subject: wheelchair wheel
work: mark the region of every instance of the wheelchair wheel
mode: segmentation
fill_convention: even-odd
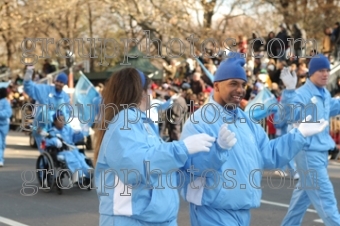
[[[43,152],[38,158],[36,162],[36,173],[39,183],[40,187],[38,188],[46,192],[50,192],[53,188],[55,185],[55,173],[56,173],[53,160],[50,154],[46,152]]]
[[[78,183],[77,181],[78,187],[79,188],[83,190],[85,190],[85,189],[89,191],[91,190],[91,187],[93,187],[93,177],[91,177],[91,179],[84,177],[81,178],[80,177]]]
[[[63,189],[69,189],[73,187],[74,186],[72,180],[72,174],[69,174],[69,172],[65,163],[62,163],[61,166],[62,167],[58,169],[58,175],[56,179],[57,186],[57,191],[60,196],[61,194]],[[66,187],[64,181],[66,180],[68,184]],[[67,171],[64,171],[65,170]]]

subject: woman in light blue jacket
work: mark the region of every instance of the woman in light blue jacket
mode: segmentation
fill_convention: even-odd
[[[176,226],[179,207],[179,198],[177,189],[182,185],[177,183],[178,177],[185,174],[178,169],[183,167],[188,158],[188,155],[203,151],[209,151],[216,139],[203,133],[191,136],[184,140],[166,143],[161,139],[155,125],[145,113],[147,101],[148,78],[141,72],[133,68],[127,68],[119,71],[110,77],[102,93],[103,102],[106,106],[106,111],[101,113],[101,121],[96,126],[96,144],[94,158],[95,166],[95,182],[99,201],[100,225],[141,226],[141,225]]]
[[[10,119],[12,115],[12,109],[10,104],[6,97],[7,97],[7,89],[5,88],[0,88],[0,167],[4,166],[4,153],[6,146],[6,137],[9,131]]]

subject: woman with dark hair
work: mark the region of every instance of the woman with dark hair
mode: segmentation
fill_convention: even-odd
[[[142,72],[133,68],[125,68],[113,74],[107,82],[102,93],[102,103],[105,107],[105,111],[100,113],[102,119],[96,126],[96,142],[94,154],[95,172],[95,182],[99,201],[100,225],[132,225],[136,226],[147,225],[162,225],[173,226],[177,225],[177,215],[179,207],[179,198],[177,188],[183,185],[177,185],[177,181],[184,180],[176,176],[177,169],[183,167],[187,160],[189,155],[203,151],[208,152],[216,139],[206,134],[199,134],[189,137],[183,141],[163,142],[153,122],[145,113],[148,109],[146,105],[149,80]]]
[[[12,109],[10,104],[8,100],[7,99],[7,88],[2,87],[4,88],[0,88],[0,166],[1,168],[4,164],[4,153],[6,146],[6,137],[9,131],[10,119],[12,115]]]

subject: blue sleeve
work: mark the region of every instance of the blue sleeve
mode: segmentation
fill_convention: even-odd
[[[261,153],[262,159],[263,159],[264,169],[270,169],[281,168],[285,166],[290,161],[294,158],[296,154],[304,148],[304,145],[306,145],[307,139],[296,129],[291,130],[290,132],[275,139],[269,140],[268,136],[259,124],[254,125],[255,129],[255,135],[258,142],[259,149]]]
[[[136,182],[140,182],[145,183],[147,180],[148,170],[147,165],[149,165],[149,171],[155,170],[164,174],[168,173],[169,171],[183,167],[187,160],[188,152],[186,147],[182,141],[166,142],[161,142],[159,135],[151,135],[143,128],[143,124],[139,123],[135,124],[129,124],[130,130],[122,130],[124,123],[120,122],[114,124],[107,130],[103,140],[101,150],[103,157],[110,168],[116,170],[121,181],[127,181],[128,184],[136,185]],[[127,179],[123,177],[124,170],[137,172],[139,173],[129,173]]]
[[[82,132],[75,133],[71,128],[73,137],[73,143],[76,143],[83,140],[84,138],[84,136]]]
[[[37,84],[30,80],[28,81],[24,81],[24,92],[30,97],[35,100],[39,101],[40,104],[45,104],[40,101],[48,95],[48,93],[49,85],[43,84]]]
[[[273,124],[276,129],[285,129],[287,127],[287,123],[285,119],[285,115],[283,114],[283,110],[286,110],[281,106],[283,106],[281,101],[278,109],[279,110],[274,113],[273,122]]]
[[[192,167],[199,170],[192,174],[201,176],[202,172],[208,169],[214,169],[220,172],[222,166],[227,160],[229,153],[229,151],[221,148],[217,143],[217,138],[209,152],[202,152],[194,154],[189,156],[188,162],[186,164],[185,168]],[[183,140],[188,137],[195,134],[205,133],[213,137],[216,137],[214,131],[212,131],[213,128],[217,129],[211,125],[203,127],[202,128],[202,124],[187,123],[184,127],[181,136],[180,140]],[[209,177],[209,175],[214,176],[210,174],[206,177]]]
[[[12,115],[12,109],[8,101],[6,100],[8,99],[4,99],[3,104],[4,105],[0,112],[0,118],[1,120],[5,120],[11,117]]]
[[[45,140],[47,148],[48,147],[55,147],[58,139],[59,138],[53,137],[49,138],[46,138]]]
[[[284,90],[282,93],[281,105],[282,107],[284,116],[282,117],[282,121],[278,122],[279,123],[288,123],[286,124],[296,123],[300,122],[306,118],[306,116],[310,115],[314,118],[315,113],[314,110],[317,110],[316,106],[312,104],[311,100],[307,100],[296,92],[295,90]],[[313,107],[307,107],[309,106],[315,106]]]
[[[340,114],[340,99],[335,98],[331,98],[330,101],[330,117],[332,117],[336,116]]]

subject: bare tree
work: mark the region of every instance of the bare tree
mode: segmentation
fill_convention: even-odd
[[[6,57],[7,67],[11,67],[13,62],[13,58],[15,53],[17,50],[16,42],[17,44],[18,40],[23,33],[20,25],[20,19],[21,19],[19,6],[18,5],[16,1],[11,1],[7,0],[7,1],[0,2],[0,35],[7,53],[6,52]]]

